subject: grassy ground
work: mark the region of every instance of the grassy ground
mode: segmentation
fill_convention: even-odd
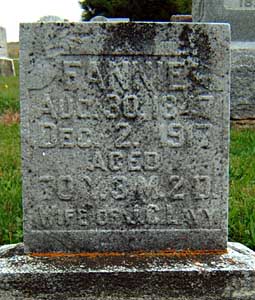
[[[18,76],[19,74],[18,63],[16,60],[15,65],[17,77],[0,77],[0,244],[19,242],[22,238],[22,217],[21,194],[20,150],[19,113],[19,87]]]
[[[19,116],[18,115],[19,107],[18,94],[18,77],[0,78],[0,244],[9,243],[14,243],[22,240],[22,219],[21,196],[20,154]],[[242,242],[251,248],[255,250],[255,130],[249,129],[243,130],[233,129],[231,135],[231,146],[230,155],[231,159],[230,174],[230,199],[229,226],[230,240]]]
[[[255,251],[255,130],[250,129],[240,130],[234,129],[231,134],[231,147],[230,154],[231,152],[230,175],[230,199],[229,222],[229,232],[230,236],[233,241],[239,241],[254,249]]]
[[[19,72],[18,63],[19,62],[15,61],[15,68],[17,76],[13,77],[0,77],[0,117],[5,111],[18,112],[19,110],[19,100],[18,102],[19,96],[19,83],[18,78]]]
[[[20,164],[20,147],[19,124],[4,124],[0,123],[0,244],[7,243],[14,243],[20,241],[22,237],[22,218],[21,195],[21,187]]]

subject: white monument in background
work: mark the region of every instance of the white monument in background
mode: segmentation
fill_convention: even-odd
[[[0,27],[0,57],[8,57],[7,44],[6,31],[4,27]]]
[[[8,58],[7,41],[6,30],[4,27],[0,27],[0,76],[15,76],[15,71],[13,59]]]

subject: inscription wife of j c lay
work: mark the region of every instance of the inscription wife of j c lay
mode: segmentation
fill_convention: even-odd
[[[63,65],[65,88],[63,93],[61,83],[58,83],[60,90],[44,90],[42,95],[36,91],[30,91],[32,119],[30,120],[31,144],[42,155],[40,175],[32,177],[37,203],[32,214],[36,213],[39,218],[33,218],[33,228],[49,228],[57,230],[66,227],[83,230],[99,228],[116,229],[131,227],[136,228],[204,228],[218,228],[220,222],[208,204],[214,201],[216,210],[219,199],[213,180],[217,172],[214,160],[213,141],[222,137],[214,133],[213,122],[210,117],[210,110],[218,108],[213,96],[201,90],[194,96],[188,96],[190,83],[185,74],[191,66],[196,69],[198,65],[194,59],[176,57],[172,59],[161,57],[132,58],[128,57],[113,57],[66,56],[60,65]]]

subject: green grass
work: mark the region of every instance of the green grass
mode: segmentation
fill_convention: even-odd
[[[4,113],[5,111],[18,112],[19,110],[19,83],[18,78],[19,72],[18,61],[15,61],[15,68],[17,76],[7,77],[0,77],[0,115]]]
[[[0,244],[19,242],[22,238],[22,217],[21,194],[21,186],[20,163],[20,145],[19,124],[5,126],[7,125],[0,124]]]
[[[21,193],[21,183],[20,160],[20,143],[19,124],[13,124],[5,125],[0,122],[0,244],[15,243],[22,240],[22,216]],[[19,111],[19,67],[17,59],[15,63],[16,76],[10,77],[0,77],[0,116],[7,112],[10,114]]]
[[[231,137],[231,144],[230,155],[231,159],[230,168],[230,198],[229,203],[230,207],[229,214],[229,233],[231,240],[240,242],[255,250],[255,130],[251,129],[247,130],[232,130]]]

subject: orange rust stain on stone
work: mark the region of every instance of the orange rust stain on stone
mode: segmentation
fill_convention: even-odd
[[[134,258],[145,257],[190,257],[194,256],[217,255],[222,255],[227,253],[229,251],[225,250],[187,250],[183,251],[165,250],[166,251],[148,252],[139,252],[141,251],[133,252],[96,252],[74,253],[64,253],[60,252],[46,253],[31,253],[28,255],[35,257],[61,258],[62,257],[84,257],[88,258],[113,257],[130,257]]]

